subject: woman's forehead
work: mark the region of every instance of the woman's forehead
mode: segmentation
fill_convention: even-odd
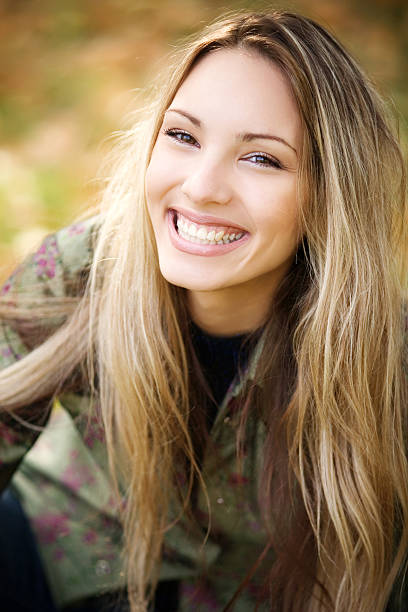
[[[180,108],[203,122],[207,121],[216,122],[239,131],[249,131],[261,132],[278,129],[292,142],[299,144],[301,123],[296,101],[287,78],[277,64],[256,52],[239,49],[220,49],[209,53],[200,59],[188,75],[175,95],[170,108]]]

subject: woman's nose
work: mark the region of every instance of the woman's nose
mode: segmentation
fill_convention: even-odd
[[[181,187],[182,193],[186,195],[191,202],[198,204],[206,204],[210,203],[223,204],[227,204],[231,199],[232,193],[232,189],[226,168],[220,163],[216,163],[207,159],[196,160],[194,165],[187,170],[186,177]]]

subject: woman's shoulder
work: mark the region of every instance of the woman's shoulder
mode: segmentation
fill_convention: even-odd
[[[101,216],[94,216],[70,225],[47,237],[44,242],[46,251],[49,243],[51,250],[55,244],[56,253],[67,276],[76,276],[89,268],[92,262],[95,242],[101,222]]]
[[[15,270],[3,286],[1,293],[3,298],[15,300],[27,298],[31,295],[34,299],[41,296],[56,297],[73,296],[73,292],[78,290],[78,283],[87,273],[92,262],[95,239],[101,222],[98,215],[85,220],[77,222],[47,235],[36,250],[28,256]]]
[[[77,222],[46,236],[37,249],[27,257],[14,271],[2,287],[0,293],[0,370],[20,359],[60,327],[77,303],[84,291],[93,257],[95,239],[102,220],[95,216],[82,221]]]
[[[46,236],[39,248],[32,256],[27,259],[24,265],[34,278],[33,280],[44,281],[50,284],[55,279],[63,294],[71,295],[71,288],[75,287],[74,281],[87,274],[92,263],[95,241],[101,222],[100,216],[95,216],[74,223]]]

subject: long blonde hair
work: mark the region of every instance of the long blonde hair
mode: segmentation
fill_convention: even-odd
[[[296,99],[304,130],[299,173],[299,190],[306,195],[300,212],[304,237],[297,264],[279,288],[262,336],[263,348],[255,375],[263,381],[274,368],[275,401],[269,406],[266,393],[258,399],[270,428],[264,450],[264,481],[270,496],[263,513],[267,523],[270,511],[275,519],[276,422],[286,429],[280,441],[290,469],[282,504],[291,504],[292,480],[298,491],[299,517],[306,517],[303,530],[290,536],[302,549],[313,552],[311,584],[289,575],[290,566],[276,539],[277,561],[270,578],[271,601],[281,610],[383,611],[398,574],[402,572],[408,541],[408,470],[406,452],[406,385],[403,378],[403,287],[406,277],[406,190],[403,158],[384,104],[364,74],[336,40],[320,26],[307,18],[284,12],[266,14],[237,14],[212,24],[179,51],[172,71],[143,119],[124,136],[117,168],[104,194],[98,235],[87,289],[63,327],[26,357],[0,374],[0,400],[3,407],[14,410],[36,399],[53,396],[88,352],[90,385],[95,379],[106,432],[109,459],[116,486],[127,496],[123,514],[129,597],[133,610],[144,608],[154,589],[171,504],[187,509],[194,481],[203,483],[191,430],[190,392],[186,327],[187,315],[183,290],[169,285],[160,274],[152,229],[146,208],[143,179],[164,113],[178,88],[200,57],[216,49],[238,47],[255,51],[277,64],[286,76]],[[178,491],[176,469],[185,465],[188,487]],[[19,314],[6,303],[1,316],[19,321]],[[290,361],[290,374],[283,372],[283,355]],[[243,401],[243,415],[248,413],[248,402]]]

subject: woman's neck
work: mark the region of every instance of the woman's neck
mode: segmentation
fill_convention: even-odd
[[[268,313],[274,292],[275,287],[267,287],[254,284],[250,289],[246,283],[243,287],[237,286],[214,291],[188,291],[188,305],[192,319],[200,328],[209,334],[221,336],[229,336],[248,333],[255,330],[264,323]]]

